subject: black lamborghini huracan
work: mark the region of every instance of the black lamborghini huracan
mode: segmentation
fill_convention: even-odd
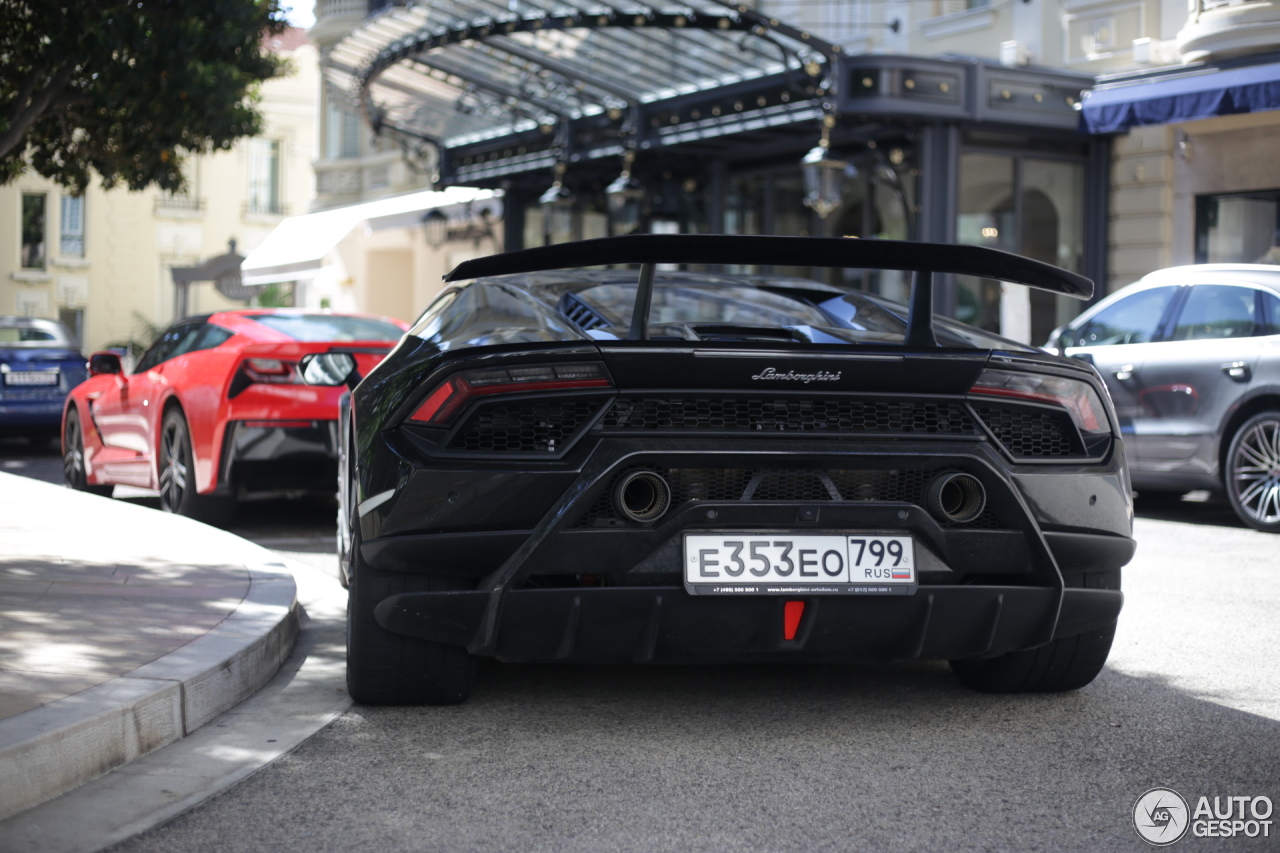
[[[932,273],[977,275],[1087,298],[1094,285],[1083,277],[1032,260],[978,247],[821,238],[642,235],[537,248],[465,262],[393,352],[356,386],[342,417],[340,560],[349,591],[347,684],[355,701],[374,704],[455,703],[467,698],[476,655],[511,661],[621,662],[840,661],[863,659],[947,659],[964,685],[990,692],[1070,690],[1091,682],[1106,661],[1121,606],[1120,570],[1134,552],[1130,490],[1121,440],[1107,392],[1093,369],[932,315]],[[916,271],[908,307],[887,302],[842,283],[866,269]],[[722,271],[748,265],[820,268],[814,280]]]

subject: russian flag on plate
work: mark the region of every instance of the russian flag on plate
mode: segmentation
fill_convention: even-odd
[[[898,568],[896,567],[891,570],[891,579],[910,579],[911,576],[910,567],[902,567]]]

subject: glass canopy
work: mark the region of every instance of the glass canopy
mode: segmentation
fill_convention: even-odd
[[[811,98],[831,90],[831,71],[839,48],[743,6],[708,0],[636,2],[629,0],[562,2],[558,0],[433,0],[388,9],[368,20],[336,46],[326,61],[327,80],[361,110],[375,129],[451,147],[541,127],[548,132],[573,120],[598,116],[603,124],[616,123],[621,136],[630,132],[637,106],[789,72],[808,86],[797,90],[797,98]]]

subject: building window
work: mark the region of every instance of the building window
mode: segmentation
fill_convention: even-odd
[[[1243,194],[1198,196],[1196,200],[1196,263],[1280,264],[1280,189]]]
[[[326,149],[325,154],[328,159],[349,158],[359,156],[360,117],[329,102],[327,106]]]
[[[249,141],[250,162],[249,167],[249,196],[246,209],[248,213],[277,214],[283,213],[280,201],[280,141],[256,138]]]
[[[201,213],[204,207],[203,200],[200,196],[199,171],[199,162],[193,157],[184,157],[181,167],[184,178],[184,188],[179,192],[162,192],[156,197],[154,209],[158,212],[177,211],[187,213]]]
[[[85,204],[83,196],[64,195],[61,199],[61,214],[59,251],[62,256],[73,258],[82,258],[85,254]]]
[[[46,211],[46,196],[42,194],[23,194],[22,199],[21,244],[21,267],[28,269],[44,269],[46,265],[46,236],[47,232]]]
[[[957,14],[965,11],[986,8],[990,7],[990,0],[939,0],[937,7],[937,14],[942,15]]]
[[[84,337],[84,309],[59,308],[59,315],[58,319],[73,335],[78,345],[83,345]]]
[[[998,248],[1081,273],[1083,265],[1084,184],[1085,170],[1083,162],[1041,159],[1012,154],[964,152],[960,159],[958,210],[956,229],[958,243]],[[955,318],[1025,343],[1042,344],[1054,328],[1070,320],[1084,306],[1079,301],[1038,290],[970,276],[957,276]]]
[[[825,3],[821,7],[826,26],[826,34],[829,39],[836,42],[846,42],[860,35],[865,29],[867,6],[862,0],[835,0],[835,2]]]

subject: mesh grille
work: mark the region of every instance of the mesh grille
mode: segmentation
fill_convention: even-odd
[[[1054,412],[1022,406],[998,405],[975,405],[977,414],[1011,455],[1018,457],[1058,458],[1084,455],[1067,412]]]
[[[808,472],[771,472],[761,477],[749,499],[759,501],[831,501],[833,497],[823,478]]]
[[[479,452],[555,452],[561,450],[566,440],[594,415],[601,405],[599,400],[526,400],[520,401],[483,403],[470,415],[469,419],[448,444],[451,449]]]
[[[969,435],[975,433],[975,425],[962,405],[954,403],[875,401],[841,399],[767,398],[716,398],[673,397],[669,398],[625,398],[617,400],[601,420],[603,430],[632,432],[647,431],[766,432]]]
[[[742,501],[799,502],[831,501],[902,502],[923,505],[926,487],[938,475],[955,468],[912,470],[877,469],[871,470],[844,469],[824,470],[772,470],[684,468],[666,469],[654,466],[633,466],[655,471],[666,479],[672,491],[672,512],[690,501]],[[632,525],[614,513],[611,502],[612,485],[593,504],[578,522],[576,527],[623,527]],[[1001,525],[989,506],[979,518],[964,526],[968,528],[997,528]]]

